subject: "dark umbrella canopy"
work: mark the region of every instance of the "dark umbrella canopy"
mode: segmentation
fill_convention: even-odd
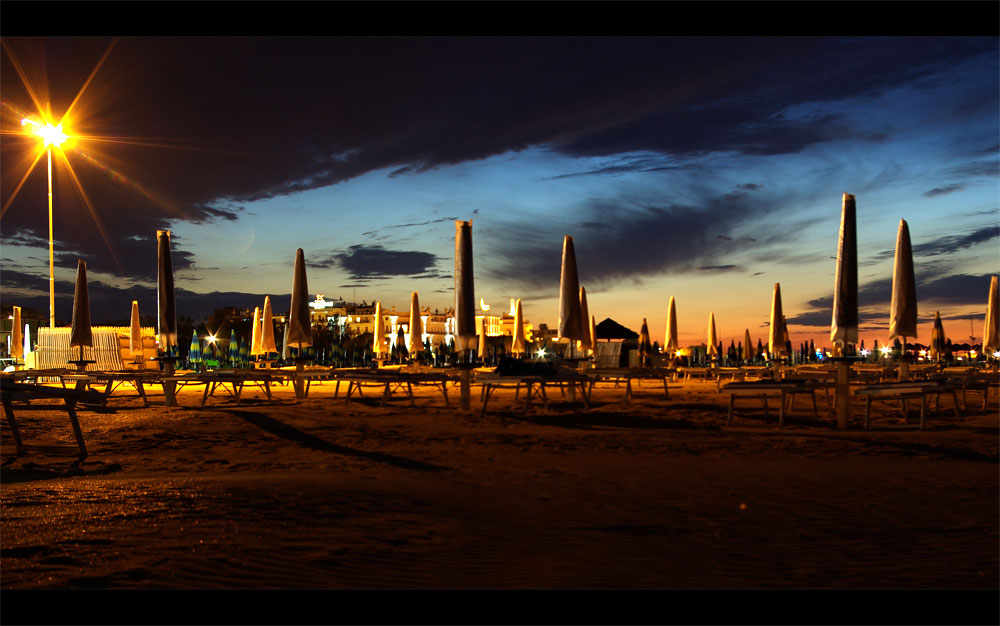
[[[158,287],[157,295],[158,307],[158,331],[161,347],[165,352],[178,345],[178,335],[174,283],[170,251],[170,230],[157,230]]]
[[[78,259],[78,266],[74,299],[70,344],[71,347],[80,346],[93,347],[93,342],[86,268],[86,262]]]
[[[239,364],[239,341],[237,337],[235,329],[231,329],[230,339],[228,347],[228,356],[230,363],[234,368]]]
[[[939,360],[943,358],[946,352],[946,339],[941,318],[939,312],[936,312],[934,324],[932,330],[930,347],[930,351],[933,357]]]
[[[640,365],[647,365],[650,356],[652,352],[650,337],[646,319],[644,317],[639,336],[639,347]]]
[[[472,242],[472,222],[458,220],[454,223],[456,228],[455,251],[455,282],[456,348],[460,353],[476,347],[475,305]]]
[[[560,288],[558,337],[572,340],[583,340],[583,323],[579,295],[580,291],[573,238],[569,235],[565,235],[564,240],[561,269]]]
[[[992,276],[989,293],[985,321],[983,343],[983,350],[1000,350],[1000,283],[997,276]]]
[[[851,344],[856,344],[858,340],[858,283],[856,217],[856,204],[854,195],[844,192],[833,300],[833,310],[831,326],[831,342],[842,347]]]
[[[299,349],[312,345],[311,324],[309,314],[307,280],[303,249],[297,249],[293,273],[293,280],[290,309],[287,328],[286,347],[293,346]]]
[[[912,251],[908,226],[905,220],[901,219],[897,235],[892,285],[892,293],[890,311],[889,340],[898,337],[917,337],[917,306]]]

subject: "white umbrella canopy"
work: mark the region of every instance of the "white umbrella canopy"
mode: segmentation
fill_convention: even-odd
[[[775,283],[773,292],[771,312],[769,322],[768,345],[768,351],[771,358],[787,356],[786,342],[786,332],[784,326],[784,317],[782,311],[781,295],[779,283]]]
[[[178,345],[178,333],[176,311],[174,283],[170,251],[170,230],[157,230],[158,287],[157,293],[158,309],[158,332],[161,349],[166,352]]]
[[[456,350],[460,353],[475,347],[476,343],[476,337],[474,283],[472,245],[472,220],[466,221],[456,220],[455,275],[455,282]]]
[[[274,334],[273,315],[269,295],[265,299],[261,322],[260,341],[261,354],[265,355],[278,352]]]
[[[415,290],[411,295],[411,301],[409,321],[409,330],[410,336],[408,344],[408,350],[410,358],[416,359],[423,350],[423,343],[422,339],[423,331],[418,294]]]
[[[830,342],[843,348],[858,343],[858,282],[856,216],[856,203],[854,195],[843,193],[842,216],[839,239],[834,290]]]
[[[560,285],[558,337],[570,340],[572,347],[572,342],[582,340],[584,335],[580,304],[578,273],[573,238],[569,235],[565,235],[562,258]]]
[[[382,313],[381,304],[378,300],[375,304],[373,339],[373,354],[377,357],[387,352],[386,345],[386,338],[382,320]]]
[[[258,356],[264,354],[262,347],[262,333],[261,314],[260,307],[255,307],[253,312],[251,337],[250,356]]]
[[[514,355],[523,355],[526,351],[526,340],[525,336],[521,300],[520,298],[516,300],[515,311],[515,316],[512,346],[511,350]]]
[[[28,323],[25,323],[24,328],[23,337],[23,341],[22,356],[25,358],[32,353],[32,346],[30,334],[30,328]]]
[[[78,263],[70,341],[70,347],[93,347],[93,340],[89,301],[89,295],[86,270],[86,262],[81,259]]]
[[[668,308],[664,347],[664,352],[675,352],[679,350],[679,343],[677,322],[675,302],[674,296],[671,296]]]
[[[983,351],[992,350],[1000,350],[1000,286],[998,276],[992,276],[990,286],[984,327],[983,340]]]
[[[286,355],[290,344],[296,346],[301,352],[301,348],[311,346],[312,342],[311,323],[309,313],[307,280],[303,249],[299,248],[296,253],[293,275],[291,302],[286,333],[287,338],[285,347]]]
[[[578,346],[581,351],[594,350],[594,338],[590,331],[590,326],[589,322],[590,318],[585,288],[580,286],[580,310],[582,326],[582,334],[583,338],[578,342]]]
[[[890,309],[889,340],[902,336],[905,342],[905,337],[917,337],[917,308],[912,251],[908,226],[905,220],[901,219],[897,235],[892,284],[892,293]]]
[[[713,355],[718,356],[718,342],[715,323],[714,312],[711,312],[707,331],[707,341],[708,345],[707,348],[709,356]]]
[[[142,350],[141,327],[138,306],[138,302],[133,299],[131,308],[130,325],[130,332],[129,339],[130,351],[133,357],[138,356],[142,354]]]

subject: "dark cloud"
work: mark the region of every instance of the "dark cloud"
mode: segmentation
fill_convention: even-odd
[[[967,234],[949,235],[944,235],[927,242],[912,245],[912,253],[915,259],[919,257],[929,257],[952,254],[959,251],[1000,237],[1000,226],[986,226]],[[894,258],[895,249],[883,251],[873,257],[875,261]]]
[[[700,266],[697,269],[701,271],[722,272],[725,272],[737,270],[741,269],[738,265],[728,264],[726,265]]]
[[[94,271],[111,271],[135,278],[148,277],[148,246],[124,244],[136,237],[143,242],[175,220],[202,222],[237,219],[242,209],[221,206],[331,185],[383,167],[399,175],[543,145],[565,154],[606,156],[642,151],[660,155],[690,155],[722,150],[757,155],[794,153],[820,142],[847,138],[878,139],[837,116],[814,112],[790,117],[789,107],[850,97],[871,96],[977,58],[996,64],[995,38],[733,38],[314,37],[260,38],[242,37],[129,37],[119,40],[78,104],[79,133],[123,138],[113,143],[89,144],[69,157],[104,231],[99,230],[69,177],[57,166],[55,233],[61,249],[91,261]],[[67,37],[5,40],[34,85],[48,84],[47,98],[56,112],[64,111],[111,42],[109,38]],[[39,199],[46,195],[41,167],[28,180],[3,217],[4,235],[47,240],[47,224],[39,215]],[[5,128],[33,106],[6,51],[1,68]],[[4,135],[3,199],[8,200],[28,163],[10,155],[30,149],[23,139]],[[667,161],[651,159],[619,163],[603,173],[673,167]]]
[[[573,210],[587,222],[600,220],[606,227],[600,230],[586,229],[576,232],[564,232],[556,219],[550,219],[527,231],[519,224],[498,225],[490,240],[501,242],[494,253],[487,251],[485,255],[489,260],[485,272],[492,278],[530,290],[549,291],[559,283],[563,234],[573,235],[580,281],[595,288],[625,281],[633,281],[672,270],[695,270],[701,268],[719,271],[737,269],[731,265],[715,261],[729,251],[728,242],[717,238],[720,231],[725,233],[768,210],[776,210],[776,201],[737,192],[719,195],[705,192],[692,205],[649,206],[637,201],[622,200],[620,204],[596,200]],[[778,229],[770,229],[768,241],[787,241],[788,233]],[[782,227],[793,233],[798,225],[787,221]]]
[[[100,281],[89,280],[88,287],[92,321],[95,325],[127,319],[130,314],[131,300],[137,300],[141,315],[155,316],[157,309],[157,288],[140,285],[128,287],[116,287]],[[221,292],[197,293],[179,287],[174,290],[178,314],[187,316],[199,321],[211,316],[217,307],[228,306],[251,309],[263,305],[265,295],[270,295],[273,309],[278,314],[286,312],[290,305],[290,294],[255,294],[240,292]],[[47,312],[49,308],[48,279],[31,274],[4,269],[4,290],[15,289],[36,292],[42,295],[18,295],[16,304]],[[55,285],[57,323],[64,325],[69,323],[72,313],[75,282],[56,280]]]
[[[367,280],[405,276],[414,278],[437,277],[435,270],[438,260],[434,254],[418,251],[399,251],[387,250],[379,246],[359,245],[350,246],[346,252],[336,253],[326,260],[322,267],[338,266],[350,275],[351,280]]]
[[[938,187],[928,190],[922,194],[926,197],[934,197],[949,194],[966,188],[966,185],[962,184],[954,184],[943,187]]]
[[[975,275],[961,274],[951,274],[946,276],[917,277],[916,286],[918,309],[923,316],[934,307],[945,305],[980,305],[985,310],[991,278],[992,274]],[[859,286],[858,297],[860,323],[878,323],[887,324],[892,294],[892,282],[890,278],[870,282]],[[832,295],[811,300],[806,303],[812,310],[788,318],[789,323],[808,326],[829,326],[832,316]]]

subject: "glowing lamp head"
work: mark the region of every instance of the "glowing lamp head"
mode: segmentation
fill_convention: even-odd
[[[33,128],[32,132],[43,140],[44,148],[53,145],[58,147],[68,139],[68,136],[64,133],[62,124],[53,126],[51,122],[46,122],[44,125],[26,118],[21,120],[22,126],[30,124]]]

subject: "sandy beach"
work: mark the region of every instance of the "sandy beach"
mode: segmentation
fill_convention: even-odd
[[[398,396],[382,406],[374,388],[349,403],[328,382],[313,385],[308,398],[298,402],[290,386],[274,388],[275,401],[249,386],[239,404],[220,390],[201,408],[201,389],[180,391],[180,407],[166,409],[154,394],[147,409],[137,397],[112,396],[109,412],[79,412],[89,455],[84,461],[37,452],[17,458],[6,423],[2,445],[2,589],[327,589],[625,589],[714,590],[839,589],[998,589],[999,574],[998,408],[994,396],[984,411],[978,394],[955,419],[949,397],[919,430],[918,410],[904,420],[895,405],[875,404],[870,430],[862,431],[863,403],[852,398],[852,429],[838,432],[834,413],[820,394],[818,420],[804,401],[791,409],[781,429],[773,405],[767,418],[758,403],[738,404],[733,427],[726,426],[727,397],[711,382],[675,383],[666,399],[661,386],[645,382],[627,403],[623,389],[608,384],[595,388],[589,410],[551,390],[549,409],[515,403],[513,390],[498,391],[482,416],[475,387],[472,413],[457,411],[458,387],[449,387],[450,408],[435,388],[415,388],[415,406]],[[25,412],[18,416],[26,440],[74,441],[64,412]]]

